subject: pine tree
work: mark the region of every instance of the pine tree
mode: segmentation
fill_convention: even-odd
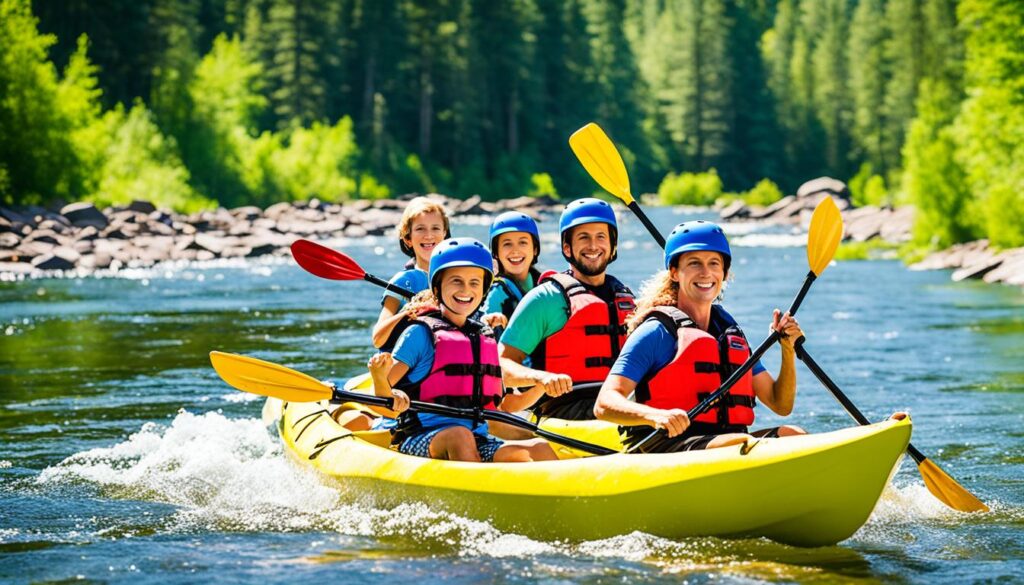
[[[898,161],[907,129],[915,114],[915,102],[919,85],[922,78],[923,32],[923,20],[921,10],[921,0],[889,0],[885,12],[884,22],[887,28],[885,50],[891,73],[885,92],[884,114],[887,121],[888,132],[884,140],[884,156],[887,161]]]
[[[897,160],[886,159],[885,138],[889,131],[888,122],[884,116],[884,93],[888,68],[884,52],[885,30],[881,25],[884,15],[883,0],[860,0],[854,14],[850,31],[849,54],[850,89],[853,100],[853,126],[852,133],[860,160],[870,163],[874,171],[883,174],[888,170],[889,166],[898,164]]]
[[[847,85],[848,69],[847,46],[849,23],[848,5],[846,0],[823,0],[817,5],[816,12],[808,12],[812,17],[807,21],[818,34],[814,42],[811,57],[813,65],[813,101],[817,116],[825,132],[825,158],[830,173],[842,177],[849,176],[849,128],[851,120],[851,105]]]

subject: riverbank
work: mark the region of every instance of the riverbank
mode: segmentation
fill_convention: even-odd
[[[16,210],[0,208],[0,281],[73,273],[84,276],[98,270],[115,271],[125,268],[147,268],[162,262],[182,262],[287,255],[290,244],[298,238],[327,239],[391,235],[406,203],[414,193],[394,199],[327,203],[317,200],[277,203],[265,209],[251,206],[184,215],[158,209],[148,201],[134,201],[129,206],[100,209],[84,201],[57,208],[31,207]],[[716,208],[723,221],[751,221],[783,225],[806,226],[817,203],[825,196],[833,197],[842,212],[846,229],[845,240],[860,243],[877,239],[896,246],[910,241],[914,215],[913,207],[853,207],[846,184],[824,176],[806,183],[795,193],[767,207],[748,206],[741,200]],[[953,269],[952,280],[981,279],[987,282],[1024,286],[1024,248],[995,251],[983,239],[934,253],[909,267],[914,270]],[[554,199],[522,197],[487,203],[476,196],[463,200],[432,193],[454,216],[487,216],[513,209],[535,216],[543,212],[558,212],[562,204]]]
[[[222,258],[250,258],[270,255],[287,256],[289,246],[297,239],[359,238],[392,234],[406,203],[414,194],[391,200],[360,200],[343,203],[325,203],[315,199],[303,202],[281,202],[264,209],[252,206],[200,212],[188,215],[157,209],[149,201],[133,201],[129,206],[98,209],[90,203],[80,202],[53,209],[32,207],[16,210],[0,208],[0,279],[6,280],[49,275],[57,271],[71,271],[85,275],[94,271],[149,267],[161,262],[176,261],[206,261]],[[535,215],[558,204],[554,199],[523,197],[485,203],[478,197],[461,200],[431,193],[454,216],[490,215],[512,209]]]
[[[785,225],[808,225],[814,208],[824,196],[833,196],[842,212],[845,230],[844,242],[864,242],[880,240],[888,244],[899,245],[911,241],[914,216],[914,206],[888,207],[864,206],[855,208],[850,201],[850,193],[845,183],[825,176],[808,182],[801,186],[796,195],[790,195],[767,207],[749,206],[739,200],[717,209],[724,221],[757,221]],[[980,279],[989,283],[999,283],[1024,287],[1024,247],[1002,250],[993,249],[987,240],[978,240],[931,253],[923,259],[909,266],[910,270],[952,270],[951,280]]]

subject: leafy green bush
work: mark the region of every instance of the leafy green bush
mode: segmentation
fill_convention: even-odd
[[[872,164],[864,163],[856,175],[848,183],[851,193],[851,202],[856,206],[882,206],[888,204],[892,201],[887,188],[885,180],[882,176],[874,174]]]
[[[665,177],[658,189],[658,196],[662,204],[671,205],[691,205],[708,206],[713,204],[722,195],[723,184],[716,170],[712,168],[706,173],[685,173],[679,174],[671,173]]]
[[[332,126],[316,123],[309,128],[295,128],[289,137],[287,146],[273,157],[270,162],[274,172],[273,179],[283,200],[302,200],[315,197],[325,201],[337,201],[351,198],[356,191],[356,165],[359,155],[350,118],[344,117]]]
[[[783,194],[780,188],[774,182],[766,178],[760,181],[751,189],[741,195],[744,201],[750,205],[767,206],[778,201],[783,198]]]
[[[120,106],[104,115],[104,120],[109,138],[105,150],[101,178],[97,191],[88,198],[100,206],[126,204],[135,199],[149,200],[159,207],[165,207],[187,212],[215,207],[215,202],[196,193],[189,184],[189,173],[178,157],[173,140],[165,137],[156,126],[152,114],[141,102],[137,102],[126,116]]]
[[[560,199],[559,195],[554,185],[552,177],[547,173],[536,173],[531,176],[531,189],[527,194],[532,197],[537,197],[548,196],[555,199]]]

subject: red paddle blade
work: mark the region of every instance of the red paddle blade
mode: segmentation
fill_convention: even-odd
[[[300,239],[291,244],[291,253],[298,264],[308,272],[322,278],[336,280],[363,280],[366,274],[362,267],[357,264],[354,260],[345,254],[308,240]]]

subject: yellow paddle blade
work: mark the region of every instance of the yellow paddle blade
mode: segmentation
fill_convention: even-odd
[[[951,508],[964,512],[987,512],[990,508],[960,485],[951,477],[929,459],[925,458],[920,463],[918,467],[927,488],[935,497]]]
[[[602,188],[621,200],[627,205],[631,204],[634,200],[631,194],[628,175],[622,158],[613,143],[601,128],[596,123],[589,123],[572,134],[569,140],[570,147],[589,174]]]
[[[816,207],[812,217],[808,236],[807,253],[808,262],[810,269],[816,276],[820,276],[831,261],[842,238],[844,228],[841,214],[835,203],[830,196],[826,196]]]
[[[212,365],[225,382],[239,390],[264,396],[278,398],[287,402],[311,402],[331,398],[333,393],[331,387],[303,373],[269,362],[246,356],[213,351],[210,355]]]

